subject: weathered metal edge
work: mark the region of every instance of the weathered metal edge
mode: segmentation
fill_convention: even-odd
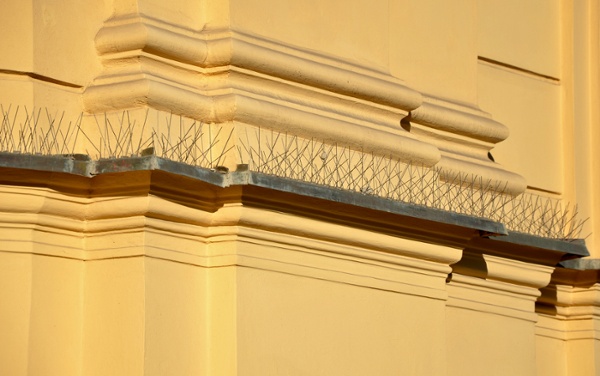
[[[110,173],[118,173],[131,171],[152,170],[158,170],[199,180],[217,186],[224,187],[228,186],[226,176],[213,170],[202,168],[181,163],[154,156],[145,156],[141,157],[131,157],[96,160],[92,175],[98,175]]]
[[[236,172],[232,174],[248,174],[247,184],[305,196],[318,198],[326,200],[395,214],[468,228],[475,229],[487,234],[500,235],[506,235],[507,231],[504,224],[483,218],[479,218],[457,213],[448,212],[424,206],[401,202],[366,194],[338,189],[321,185],[248,171],[246,172]]]
[[[60,172],[84,176],[89,176],[93,167],[93,161],[87,156],[77,154],[73,155],[48,156],[38,155],[0,152],[0,167],[7,167],[21,169],[34,170],[52,172]]]
[[[559,265],[566,269],[572,269],[581,271],[592,270],[600,270],[600,259],[591,259],[577,259],[562,261]]]
[[[585,256],[589,256],[589,252],[583,239],[561,240],[541,237],[533,235],[514,232],[509,232],[507,236],[497,237],[490,237],[490,240],[511,244],[519,245],[548,250],[550,250],[583,257]]]

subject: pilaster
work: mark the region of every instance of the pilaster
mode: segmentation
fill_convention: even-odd
[[[597,358],[600,340],[600,286],[597,260],[589,259],[565,261],[553,274],[551,283],[543,290],[536,309],[540,317],[536,330],[537,338],[537,349],[540,359],[553,356],[556,363],[540,364],[540,370],[550,370],[548,374],[561,375],[596,375],[600,369]]]
[[[537,373],[536,352],[536,324],[538,317],[535,304],[540,294],[540,289],[549,284],[555,264],[565,257],[570,257],[568,249],[558,241],[544,241],[540,238],[514,233],[505,237],[475,238],[464,251],[462,259],[453,266],[453,271],[448,283],[447,322],[448,328],[449,374],[522,374],[533,375]],[[575,247],[571,252],[579,254]]]

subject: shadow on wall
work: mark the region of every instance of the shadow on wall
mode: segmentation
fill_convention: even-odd
[[[535,306],[535,311],[539,314],[543,314],[552,316],[556,316],[558,314],[556,306],[557,298],[557,286],[551,283],[551,284],[541,289],[540,288],[541,295],[537,298]]]
[[[460,261],[455,264],[451,265],[452,269],[452,273],[448,277],[446,283],[450,282],[452,279],[452,274],[455,273],[472,276],[483,279],[486,279],[488,275],[488,271],[487,264],[482,253],[476,251],[472,251],[466,248],[463,252],[463,256]]]

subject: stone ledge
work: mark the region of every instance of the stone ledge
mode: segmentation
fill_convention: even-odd
[[[285,206],[286,210],[353,223],[425,241],[438,241],[442,243],[528,262],[540,263],[553,266],[564,259],[588,256],[584,242],[564,241],[508,232],[502,223],[490,220],[387,199],[365,194],[244,170],[230,172],[225,169],[205,169],[153,156],[106,159],[95,161],[79,155],[48,156],[7,153],[0,153],[0,168],[5,169],[2,182],[11,184],[11,179],[23,180],[25,175],[21,170],[31,170],[43,173],[61,173],[73,176],[92,178],[129,172],[156,171],[192,182],[197,181],[209,184],[215,188],[241,187],[245,202],[253,205],[273,207]],[[159,184],[166,185],[168,180],[161,179]]]
[[[553,274],[552,281],[553,283],[578,287],[589,287],[600,282],[600,259],[574,259],[561,262]]]
[[[489,220],[408,203],[386,199],[371,195],[343,190],[250,171],[239,171],[229,172],[206,169],[168,160],[154,156],[106,159],[96,161],[75,156],[38,156],[4,153],[0,153],[0,168],[31,170],[46,172],[62,173],[90,178],[98,177],[103,175],[139,171],[160,171],[211,184],[218,187],[243,186],[250,187],[248,197],[258,198],[262,195],[276,197],[269,191],[275,191],[282,195],[293,195],[313,199],[302,203],[314,205],[314,210],[319,210],[319,206],[326,202],[338,204],[328,208],[339,214],[349,211],[344,206],[349,205],[357,209],[368,210],[372,220],[376,220],[377,214],[383,212],[393,216],[402,216],[405,222],[416,221],[408,227],[415,229],[427,230],[428,225],[439,232],[441,224],[451,234],[459,229],[475,232],[477,236],[481,233],[496,235],[506,235],[507,231],[503,224]]]

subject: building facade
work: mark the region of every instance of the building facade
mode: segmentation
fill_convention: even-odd
[[[600,145],[599,114],[600,3],[596,0],[464,0],[315,1],[291,2],[267,0],[92,0],[8,0],[0,14],[0,316],[0,375],[600,375],[600,244],[600,174],[595,148]]]

